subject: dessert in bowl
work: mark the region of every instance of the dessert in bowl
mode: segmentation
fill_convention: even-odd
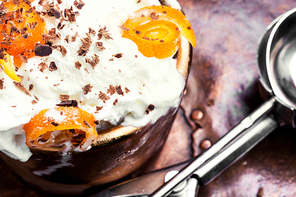
[[[60,194],[78,194],[93,186],[102,185],[119,180],[137,170],[160,150],[166,139],[176,114],[183,92],[188,74],[190,58],[190,42],[195,46],[195,39],[190,23],[180,11],[177,1],[162,1],[164,5],[155,0],[126,0],[98,1],[64,0],[50,1],[46,0],[30,1],[2,1],[1,6],[1,40],[0,62],[1,66],[0,79],[0,142],[1,157],[13,171],[30,184],[44,191]]]

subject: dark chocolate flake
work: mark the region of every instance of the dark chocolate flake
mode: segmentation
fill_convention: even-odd
[[[122,95],[123,97],[124,94],[122,90],[120,85],[118,85],[117,87],[116,85],[116,90],[117,94]]]
[[[110,98],[108,95],[100,91],[99,95],[99,99],[100,99],[105,103],[107,99],[108,101]]]
[[[79,69],[79,71],[82,65],[79,61],[76,61],[75,64],[75,68]]]
[[[63,101],[60,103],[55,105],[60,106],[67,106],[78,107],[78,102],[75,100],[69,100],[65,101]]]
[[[37,43],[35,45],[34,51],[36,56],[41,56],[41,57],[45,56],[49,56],[52,52],[52,48],[50,46]]]
[[[92,91],[90,90],[94,87],[89,84],[88,84],[86,85],[82,88],[85,96],[87,94],[90,92]]]
[[[114,39],[110,36],[110,32],[109,34],[106,26],[105,27],[100,29],[98,33],[98,40],[99,40],[103,37],[106,39]]]
[[[21,55],[20,54],[20,58],[23,63],[28,63],[27,56]]]
[[[50,10],[53,14],[56,19],[59,19],[61,16],[60,12],[56,9],[55,8],[51,8],[51,10]]]
[[[67,51],[65,47],[61,45],[56,45],[58,46],[53,46],[53,48],[54,48],[60,52],[61,52],[62,56],[65,57],[67,53]]]
[[[29,84],[29,91],[32,91],[33,89],[33,84]]]
[[[52,122],[50,123],[54,126],[58,126],[59,124],[60,123]]]
[[[4,89],[4,79],[0,79],[0,90]]]
[[[50,62],[49,69],[51,71],[56,71],[57,70],[57,66],[56,66],[55,62]]]
[[[97,48],[99,51],[104,51],[102,50],[107,49],[103,46],[103,42],[96,42],[95,44]]]
[[[38,66],[40,71],[43,72],[44,72],[44,70],[48,68],[48,64],[45,62],[41,62]]]
[[[0,59],[4,59],[5,55],[5,53],[4,48],[0,48]]]
[[[153,11],[150,15],[150,18],[153,20],[158,20],[159,19],[159,15],[158,15],[154,12]]]
[[[116,88],[114,86],[110,85],[109,84],[109,89],[107,89],[107,94],[108,92],[111,96],[112,95],[116,92]]]
[[[74,5],[78,8],[76,9],[80,9],[81,10],[85,4],[82,0],[79,0],[79,2],[76,0],[74,1]]]
[[[125,89],[125,93],[129,93],[130,91],[126,86]]]
[[[31,96],[29,92],[24,86],[22,83],[13,81],[14,85],[21,91],[28,95],[29,96]]]
[[[113,103],[114,107],[118,102],[118,99],[116,99]]]
[[[90,58],[85,58],[86,63],[90,64],[93,69],[98,65],[100,60],[99,61],[99,56],[95,54],[94,55],[92,58],[92,60],[88,59]]]
[[[118,53],[114,55],[113,56],[113,57],[120,58],[124,55],[122,53]]]
[[[153,111],[155,108],[155,106],[151,104],[147,107],[147,108],[145,112],[148,116],[149,112]]]
[[[96,106],[96,112],[99,112],[102,108],[103,110],[103,106]]]
[[[84,123],[87,127],[91,128],[90,124],[86,121],[84,119]]]

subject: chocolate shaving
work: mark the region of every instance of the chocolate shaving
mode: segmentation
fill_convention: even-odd
[[[90,64],[93,69],[98,65],[100,60],[99,61],[99,56],[95,54],[94,55],[93,57],[92,55],[92,60],[91,60],[88,58],[85,59],[86,63]]]
[[[58,46],[53,46],[53,48],[59,50],[57,51],[61,52],[62,56],[65,57],[67,53],[67,51],[65,47],[61,45],[56,45]]]
[[[52,122],[50,123],[54,126],[58,126],[59,124],[60,123]]]
[[[76,0],[74,1],[74,5],[76,6],[76,8],[81,10],[85,4],[82,0],[79,0],[79,2]]]
[[[91,45],[89,44],[92,43],[91,38],[88,33],[87,36],[87,37],[81,39],[82,45],[78,51],[77,52],[79,56],[85,56],[87,52],[88,52]]]
[[[69,95],[60,95],[59,98],[62,102],[64,101],[68,101],[70,97]]]
[[[84,119],[84,123],[87,127],[91,128],[90,124],[86,121]]]
[[[98,33],[98,40],[99,40],[104,37],[106,39],[113,39],[108,32],[108,30],[106,30],[106,25],[105,27],[100,29]]]
[[[51,8],[50,10],[52,14],[53,12],[54,17],[57,19],[59,19],[61,16],[60,12],[58,12],[60,11],[54,8]]]
[[[38,102],[39,100],[39,99],[35,94],[34,97]]]
[[[125,89],[125,93],[129,93],[130,91],[126,86]]]
[[[56,29],[55,28],[51,28],[53,29],[50,29],[48,34],[43,34],[43,37],[45,41],[47,44],[51,45],[55,42],[61,39],[61,35],[58,33],[56,33]]]
[[[24,86],[23,84],[19,82],[13,81],[14,85],[21,91],[23,92],[29,96],[31,96],[29,92]]]
[[[50,46],[41,44],[39,43],[35,43],[35,46],[34,51],[36,56],[41,56],[41,57],[45,56],[49,56],[52,52],[52,48]]]
[[[57,28],[58,30],[62,30],[65,26],[65,24],[62,24],[62,21],[58,23]]]
[[[73,13],[73,8],[71,7],[70,9],[66,9],[64,10],[64,14],[65,18],[68,18],[69,22],[75,22],[76,21],[76,17],[74,11]]]
[[[71,41],[74,42],[75,42],[78,35],[78,32],[76,32],[74,36],[70,37],[72,38]]]
[[[66,106],[64,107],[68,106],[67,107],[73,106],[71,107],[78,107],[78,102],[75,100],[66,100],[68,101],[63,101],[60,103],[55,105],[60,106]]]
[[[113,103],[114,107],[118,102],[118,99],[116,99]]]
[[[48,68],[48,64],[45,62],[41,62],[38,66],[40,71],[43,72],[44,72],[44,70]]]
[[[4,79],[0,79],[0,88],[1,90],[4,89]]]
[[[41,0],[37,3],[40,5],[43,5],[46,0]]]
[[[39,103],[35,100],[32,100],[31,102],[33,105]]]
[[[111,98],[109,96],[104,93],[103,94],[100,90],[99,96],[99,100],[100,98],[105,104],[106,100],[108,100]]]
[[[86,85],[82,88],[85,96],[87,94],[90,92],[92,91],[90,90],[94,87],[89,84],[88,84]]]
[[[5,55],[5,53],[4,48],[0,48],[0,59],[4,59]]]
[[[87,68],[85,66],[84,70],[89,74],[89,72]]]
[[[79,71],[82,65],[79,61],[76,61],[75,64],[75,68],[79,69]]]
[[[36,25],[37,27],[38,22],[34,22],[30,23],[27,23],[27,26],[31,29],[35,29]]]
[[[151,104],[147,107],[147,108],[145,112],[147,115],[156,108],[155,107],[155,106]]]
[[[98,50],[101,51],[105,50],[106,49],[103,45],[103,42],[96,42],[95,44]]]
[[[159,15],[158,15],[154,12],[153,11],[150,15],[150,18],[153,20],[158,20],[159,19]]]
[[[94,35],[96,34],[96,31],[93,29],[89,27],[89,34]]]
[[[56,66],[55,62],[50,62],[49,69],[51,71],[56,71],[57,70],[57,66]]]
[[[28,62],[27,56],[25,56],[21,54],[20,56],[19,54],[19,56],[21,60],[21,62],[25,63],[29,63]]]
[[[128,28],[123,24],[124,25],[119,26],[119,28],[125,31],[128,31],[130,29]]]
[[[113,56],[113,57],[120,58],[124,55],[122,53],[118,53],[114,55]]]
[[[123,97],[124,94],[122,90],[120,85],[118,85],[117,87],[116,85],[116,90],[117,94],[122,95]]]
[[[103,106],[96,106],[96,112],[99,112],[102,108],[103,110]]]
[[[32,91],[34,86],[33,84],[29,84],[29,88],[28,91]]]
[[[107,94],[108,92],[111,96],[116,92],[116,88],[114,86],[110,85],[109,84],[109,89],[107,89]]]

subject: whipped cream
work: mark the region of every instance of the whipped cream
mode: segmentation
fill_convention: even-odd
[[[128,39],[121,37],[121,25],[138,9],[147,6],[160,4],[158,0],[95,0],[83,0],[84,6],[80,9],[73,4],[74,0],[63,0],[59,5],[57,1],[48,1],[58,5],[60,10],[71,9],[75,15],[75,21],[69,22],[47,16],[44,17],[48,31],[54,28],[61,38],[54,42],[54,46],[63,46],[55,48],[50,55],[44,57],[36,56],[28,59],[28,63],[23,63],[17,74],[23,76],[22,83],[28,94],[18,88],[14,83],[4,72],[0,72],[0,150],[6,153],[13,158],[25,161],[31,156],[29,148],[25,144],[23,125],[29,122],[31,118],[42,110],[55,107],[60,103],[63,96],[67,96],[71,100],[76,100],[79,107],[94,115],[97,120],[110,122],[115,125],[123,119],[122,125],[143,126],[150,122],[154,123],[160,116],[165,115],[169,108],[178,106],[185,83],[184,79],[176,68],[176,60],[171,57],[165,59],[147,58],[139,52],[135,43]],[[91,40],[90,46],[87,52],[79,50],[83,44],[83,40]],[[31,3],[39,12],[45,11],[43,6],[39,5],[38,0]],[[153,106],[154,110],[147,112],[147,106]],[[178,8],[177,1],[170,0],[176,8]]]

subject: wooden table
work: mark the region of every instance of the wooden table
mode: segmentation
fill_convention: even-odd
[[[194,50],[191,73],[188,82],[187,93],[183,100],[182,104],[166,144],[159,157],[146,171],[150,171],[186,161],[199,154],[216,141],[263,102],[259,94],[260,87],[256,63],[256,55],[258,43],[268,24],[281,14],[296,6],[296,1],[289,0],[277,1],[213,0],[178,0],[192,24],[197,38],[197,46]],[[296,196],[296,131],[287,126],[277,129],[247,154],[236,162],[208,185],[200,187],[198,196],[207,197],[242,196],[246,197],[263,196]],[[13,196],[47,196],[30,188],[20,180],[0,161],[0,196],[8,197]],[[195,115],[191,116],[194,111]]]

